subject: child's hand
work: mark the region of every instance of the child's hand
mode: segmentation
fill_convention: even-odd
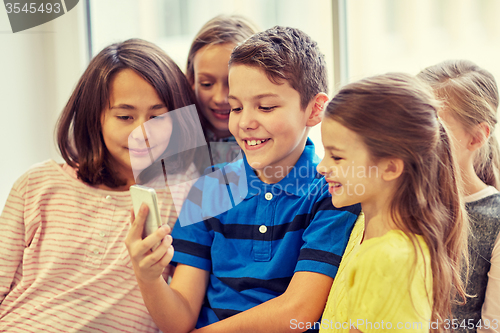
[[[137,218],[135,218],[133,210],[131,210],[131,227],[126,237],[125,241],[132,263],[136,277],[139,282],[147,282],[155,280],[161,276],[164,269],[170,262],[173,256],[174,250],[172,244],[172,237],[169,235],[171,231],[170,227],[166,224],[144,239],[141,239],[145,221],[148,213],[148,208],[144,203],[140,209]],[[152,253],[151,248],[162,239],[161,245]]]

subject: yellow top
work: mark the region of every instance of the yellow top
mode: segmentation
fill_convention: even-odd
[[[360,244],[364,229],[364,216],[360,215],[354,227],[337,274],[332,286],[320,326],[320,332],[349,332],[349,328],[356,328],[363,332],[383,332],[387,331],[398,332],[429,332],[432,306],[432,275],[429,250],[422,236],[416,236],[423,252],[421,252],[417,243],[417,263],[414,267],[415,252],[412,243],[404,233],[398,230],[391,230],[383,236],[369,239]]]

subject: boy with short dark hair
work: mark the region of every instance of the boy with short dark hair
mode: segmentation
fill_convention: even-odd
[[[147,307],[158,326],[165,332],[188,332],[195,326],[205,332],[274,332],[320,328],[314,324],[320,317],[353,225],[360,211],[359,205],[336,210],[332,205],[327,182],[315,171],[319,160],[314,152],[314,146],[307,136],[310,127],[320,123],[324,106],[328,98],[325,62],[314,41],[298,29],[275,27],[251,37],[235,49],[231,55],[229,77],[230,129],[244,153],[243,159],[229,164],[199,180],[194,186],[183,207],[173,232],[175,255],[165,228],[141,241],[145,211],[141,212],[132,225],[127,241],[137,279]],[[169,287],[161,276],[161,272],[171,261],[178,264]],[[149,249],[163,237],[167,238],[152,254]]]

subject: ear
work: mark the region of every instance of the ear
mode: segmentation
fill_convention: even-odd
[[[471,132],[471,139],[468,144],[466,148],[470,151],[474,151],[480,148],[486,143],[489,138],[490,134],[490,127],[484,122],[483,122],[476,125]]]
[[[387,159],[383,159],[379,164],[379,167],[381,171],[381,178],[386,181],[392,181],[398,178],[403,173],[404,167],[404,161],[399,158],[385,158]]]
[[[325,104],[326,104],[328,100],[328,96],[324,93],[318,93],[311,101],[309,105],[308,104],[308,109],[311,108],[311,111],[307,120],[306,125],[306,126],[311,127],[312,127],[320,123],[323,117],[324,110]]]

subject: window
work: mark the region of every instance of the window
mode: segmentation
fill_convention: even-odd
[[[347,15],[348,74],[350,82],[367,76],[393,71],[401,71],[416,75],[421,69],[445,60],[464,58],[472,61],[493,73],[496,77],[500,77],[500,64],[494,55],[500,54],[500,2],[495,0],[351,0],[346,1]]]
[[[491,72],[496,78],[500,78],[500,64],[496,55],[500,54],[500,1],[494,0],[377,0],[342,0],[346,2],[347,22],[347,63],[348,81],[354,81],[367,76],[398,71],[414,74],[427,67],[448,59],[467,59]],[[495,134],[500,138],[498,129]]]
[[[298,28],[309,34],[318,43],[321,50],[325,55],[329,71],[330,85],[330,95],[333,91],[333,40],[332,17],[332,2],[328,0],[316,0],[312,3],[301,0],[220,0],[216,1],[194,0],[149,0],[145,1],[97,0],[91,0],[92,44],[92,52],[95,56],[100,50],[111,43],[134,37],[145,39],[162,47],[176,62],[181,69],[185,70],[188,51],[194,36],[205,22],[219,14],[235,14],[242,15],[252,20],[262,29],[266,29],[276,25],[283,25]],[[316,126],[310,131],[310,136],[315,143],[317,153],[322,156],[323,152],[320,134],[320,127]]]

